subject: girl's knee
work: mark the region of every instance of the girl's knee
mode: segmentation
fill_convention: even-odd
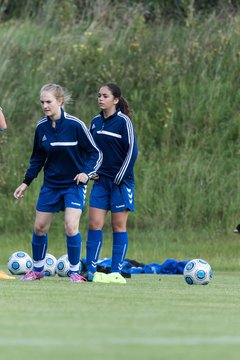
[[[65,233],[69,236],[74,236],[79,230],[78,224],[73,223],[75,222],[68,221],[70,222],[65,223]]]
[[[35,223],[34,230],[34,231],[36,234],[37,235],[43,235],[47,233],[49,229],[49,228],[46,224],[42,223]]]

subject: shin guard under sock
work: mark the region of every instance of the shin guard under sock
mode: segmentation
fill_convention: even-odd
[[[33,232],[32,237],[32,248],[33,260],[34,264],[33,269],[35,271],[42,271],[44,267],[45,258],[48,244],[48,235],[46,234],[42,235],[38,235]]]
[[[122,264],[125,258],[128,246],[128,233],[126,232],[114,232],[113,235],[113,240],[112,255],[112,259],[111,272],[121,272],[122,268]]]
[[[102,244],[103,237],[103,233],[102,230],[88,230],[88,234],[86,250],[87,254],[86,255],[86,260],[87,270],[95,274],[97,265],[96,264],[99,257],[100,252]]]

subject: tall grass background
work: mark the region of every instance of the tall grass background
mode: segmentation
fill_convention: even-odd
[[[194,2],[182,1],[184,16],[176,19],[162,17],[164,1],[137,2],[99,1],[85,1],[86,6],[81,8],[76,15],[76,1],[37,1],[35,9],[31,3],[26,1],[24,15],[19,9],[16,2],[11,14],[2,13],[0,29],[0,102],[8,122],[8,131],[0,136],[0,230],[1,248],[0,261],[4,263],[7,254],[22,246],[30,251],[30,242],[35,212],[35,205],[42,180],[42,174],[32,183],[23,200],[16,202],[13,197],[14,190],[22,181],[31,153],[35,126],[42,114],[39,103],[39,90],[46,83],[53,82],[62,84],[73,94],[73,102],[65,109],[89,125],[91,120],[99,111],[97,104],[97,92],[100,84],[110,81],[118,82],[133,111],[133,121],[137,135],[139,154],[135,169],[136,191],[136,210],[129,218],[130,246],[128,256],[141,261],[161,261],[168,257],[186,258],[195,257],[205,257],[217,267],[234,269],[239,267],[238,252],[238,239],[231,229],[239,222],[240,185],[239,178],[239,126],[240,34],[240,16],[238,11],[232,12],[228,7],[195,13],[193,7]],[[55,217],[50,233],[50,249],[61,255],[65,248],[63,228],[63,217],[60,213]],[[104,256],[110,256],[111,230],[107,223],[105,228],[106,240],[103,250]],[[85,239],[88,220],[88,206],[86,206],[80,228]]]

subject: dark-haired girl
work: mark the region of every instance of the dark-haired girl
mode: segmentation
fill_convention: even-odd
[[[108,283],[126,283],[125,278],[121,274],[122,265],[127,251],[128,245],[127,220],[130,211],[134,211],[134,178],[133,169],[138,154],[135,132],[130,117],[130,112],[127,101],[123,97],[120,89],[115,83],[108,83],[100,87],[98,95],[98,103],[101,110],[100,114],[93,118],[90,127],[90,131],[98,147],[103,152],[103,161],[95,176],[93,177],[94,181],[90,197],[89,207],[89,227],[86,248],[86,260],[87,272],[84,274],[88,281]],[[113,235],[111,274],[106,274],[96,271],[96,264],[99,257],[103,239],[103,228],[106,214],[111,211],[111,223]]]

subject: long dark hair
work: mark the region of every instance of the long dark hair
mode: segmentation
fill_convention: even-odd
[[[118,98],[119,100],[117,107],[120,108],[120,111],[125,114],[129,117],[131,117],[132,113],[132,112],[129,107],[127,100],[122,96],[121,91],[121,90],[117,84],[113,83],[108,83],[101,85],[101,87],[106,86],[111,92],[114,97],[114,98]]]

